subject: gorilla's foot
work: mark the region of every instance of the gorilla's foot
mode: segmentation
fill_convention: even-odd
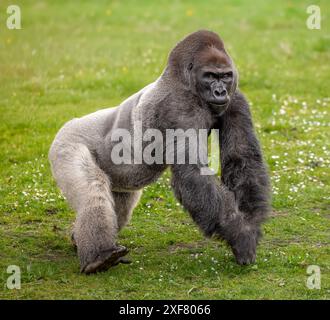
[[[87,274],[95,273],[105,271],[109,269],[111,267],[119,264],[120,263],[130,263],[130,261],[121,257],[125,256],[128,252],[128,249],[123,246],[119,245],[107,250],[100,252],[93,262],[88,263],[81,268],[81,272]]]
[[[250,230],[252,231],[242,233],[241,232],[235,240],[235,241],[232,245],[232,250],[236,259],[236,262],[240,265],[248,265],[254,263],[256,259],[257,236],[257,232],[253,230]]]

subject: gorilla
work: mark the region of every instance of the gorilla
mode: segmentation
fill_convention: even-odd
[[[121,262],[128,262],[124,257],[128,252],[127,248],[117,243],[118,232],[127,224],[145,186],[155,181],[169,167],[172,177],[171,184],[175,195],[205,236],[222,239],[230,246],[238,264],[245,265],[255,262],[257,245],[261,235],[261,225],[269,213],[269,181],[267,171],[253,126],[247,101],[237,87],[238,75],[233,62],[224,47],[224,43],[215,32],[200,30],[189,35],[177,44],[170,53],[165,69],[158,79],[133,95],[116,107],[102,110],[67,122],[56,135],[49,152],[49,158],[53,175],[64,196],[77,214],[72,236],[80,260],[81,272],[87,274],[103,271]],[[119,142],[112,136],[122,129],[133,134],[137,123],[141,124],[143,133],[150,128],[154,128],[165,134],[166,129],[204,129],[209,131],[217,128],[220,150],[221,176],[201,174],[201,167],[206,166],[202,161],[191,163],[168,162],[165,156],[166,151],[178,143],[177,138],[172,142],[164,141],[163,162],[149,164],[145,161],[129,163],[118,163],[111,155]],[[132,145],[123,143],[125,151],[140,151]],[[177,150],[184,154],[189,154],[189,146]],[[142,142],[142,147],[146,147],[146,142]]]

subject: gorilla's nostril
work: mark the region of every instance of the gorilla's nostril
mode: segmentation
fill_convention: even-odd
[[[222,90],[220,94],[221,96],[225,96],[227,93],[227,91],[226,90]]]
[[[222,98],[226,96],[227,95],[227,91],[224,89],[220,91],[221,90],[215,89],[213,93],[216,98]]]

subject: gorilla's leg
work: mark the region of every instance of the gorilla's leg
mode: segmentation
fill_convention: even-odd
[[[143,191],[135,191],[133,192],[113,192],[113,196],[115,204],[115,209],[117,217],[118,228],[119,232],[129,221],[131,217],[133,210],[137,204],[141,196],[142,192]]]
[[[127,192],[112,192],[115,204],[115,210],[117,218],[118,231],[120,231],[129,221],[132,215],[133,211],[139,200],[142,193],[142,189],[141,191]],[[115,264],[122,263],[126,264],[131,263],[131,260],[125,257],[120,257]]]
[[[114,208],[114,201],[110,189],[110,183],[109,179],[103,171],[97,166],[91,153],[85,145],[79,143],[70,145],[52,147],[50,153],[50,157],[53,173],[56,180],[64,195],[70,204],[77,211],[77,216],[73,232],[81,267],[81,272],[87,273],[91,273],[105,270],[111,266],[117,264],[117,260],[128,252],[125,247],[115,245],[118,228],[117,218]]]
[[[215,176],[205,176],[200,174],[200,170],[197,166],[189,165],[176,165],[172,167],[172,186],[177,198],[188,211],[196,223],[206,236],[210,237],[214,235],[226,240],[231,247],[238,263],[241,264],[248,264],[254,262],[256,254],[257,235],[252,229],[250,225],[245,219],[243,213],[238,210],[234,195],[225,185],[221,184],[219,179]]]

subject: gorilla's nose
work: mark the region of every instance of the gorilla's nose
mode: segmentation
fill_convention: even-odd
[[[213,91],[213,93],[214,99],[217,101],[214,101],[218,104],[223,104],[227,102],[228,100],[227,94],[227,90],[223,88],[220,89],[218,88]]]
[[[214,92],[215,97],[218,98],[223,97],[227,95],[227,90],[225,89],[221,89],[223,90],[216,89]]]

